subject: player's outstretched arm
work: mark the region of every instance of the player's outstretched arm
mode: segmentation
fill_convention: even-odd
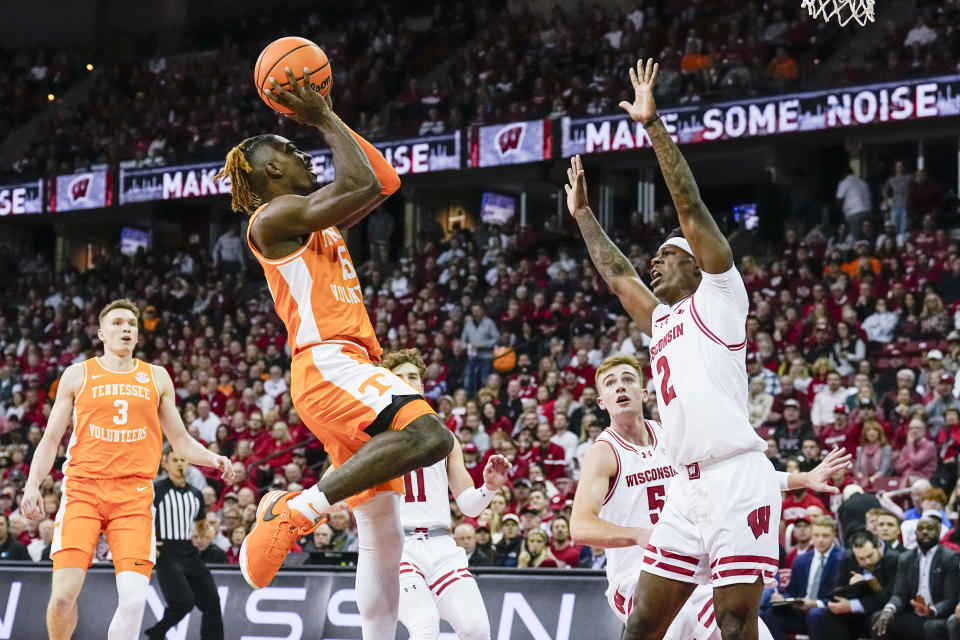
[[[217,468],[221,472],[223,481],[231,484],[233,480],[233,471],[231,461],[224,456],[214,454],[189,435],[185,427],[174,400],[175,395],[173,383],[167,371],[162,367],[151,364],[160,394],[159,416],[160,426],[175,452],[192,464]]]
[[[567,196],[568,210],[577,223],[594,264],[607,284],[618,297],[627,312],[646,334],[651,334],[652,314],[654,309],[659,303],[657,299],[642,281],[629,259],[618,249],[605,232],[589,206],[584,170],[578,154],[571,159],[571,167],[567,170],[568,184],[564,185]]]
[[[834,474],[851,466],[852,454],[846,453],[845,447],[831,450],[820,464],[809,472],[801,473],[781,473],[781,490],[791,490],[805,488],[815,492],[837,494],[841,491],[838,488],[829,484]]]
[[[617,462],[612,448],[605,443],[599,442],[589,447],[583,461],[570,521],[571,538],[578,544],[585,544],[602,548],[616,548],[647,544],[652,530],[635,527],[624,527],[615,525],[600,518],[599,514],[609,487],[610,479],[617,475]]]
[[[395,170],[371,144],[350,130],[331,109],[330,102],[310,87],[307,76],[299,84],[294,80],[292,70],[286,69],[292,90],[281,88],[273,79],[272,96],[276,101],[293,110],[292,119],[319,129],[332,152],[335,169],[334,181],[307,196],[286,195],[273,198],[257,220],[257,240],[265,245],[290,239],[333,226],[349,226],[364,216],[400,187],[400,180]]]
[[[39,490],[40,484],[50,471],[56,457],[57,450],[66,430],[71,423],[75,396],[83,381],[83,365],[78,363],[68,367],[61,376],[57,391],[57,395],[41,439],[33,455],[21,505],[21,509],[25,517],[32,520],[40,520],[45,514],[42,497]]]
[[[653,91],[659,68],[651,58],[645,63],[639,59],[636,69],[629,69],[630,79],[635,91],[634,103],[624,101],[619,104],[634,121],[643,124],[651,141],[672,199],[677,210],[681,228],[693,251],[696,259],[703,271],[714,274],[727,272],[733,265],[732,250],[700,196],[699,190],[688,164],[657,115]]]
[[[461,445],[456,439],[453,448],[447,459],[448,477],[448,483],[451,493],[455,498],[460,509],[468,517],[476,517],[487,507],[496,493],[507,481],[510,464],[503,456],[498,454],[490,457],[484,469],[484,484],[480,487],[475,487],[473,479],[465,467]]]

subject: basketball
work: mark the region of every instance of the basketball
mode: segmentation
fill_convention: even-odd
[[[496,346],[493,351],[494,356],[493,365],[494,370],[500,373],[510,373],[515,368],[517,359],[517,354],[512,348],[504,346]]]
[[[313,89],[325,96],[329,93],[332,83],[332,75],[329,60],[321,48],[311,41],[302,37],[288,36],[276,40],[263,49],[257,60],[254,77],[257,90],[262,100],[277,112],[288,114],[292,113],[288,108],[273,100],[267,90],[273,87],[268,78],[273,77],[284,88],[289,90],[292,88],[285,72],[286,67],[290,68],[298,82],[302,80],[305,67],[309,72],[309,81]]]

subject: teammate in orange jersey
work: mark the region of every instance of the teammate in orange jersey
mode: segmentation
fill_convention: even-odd
[[[311,169],[310,157],[280,136],[263,135],[245,140],[228,153],[221,177],[231,178],[233,210],[250,214],[248,244],[262,266],[279,315],[287,329],[292,356],[291,395],[299,415],[328,451],[335,470],[304,492],[269,492],[259,504],[255,526],[245,539],[240,554],[241,571],[249,584],[258,589],[270,583],[295,540],[313,529],[332,505],[344,499],[355,509],[360,543],[356,580],[363,638],[377,640],[394,636],[398,619],[399,567],[404,542],[398,507],[403,475],[446,458],[453,446],[453,437],[418,391],[377,363],[382,353],[362,300],[361,287],[340,231],[360,220],[401,186],[397,173],[374,147],[346,127],[332,111],[329,102],[286,69],[291,88],[290,92],[273,83],[272,98],[291,109],[295,120],[318,128],[332,152],[337,177],[321,189]]]
[[[51,640],[70,639],[78,620],[76,602],[101,531],[105,534],[113,556],[119,601],[108,631],[108,640],[133,640],[139,635],[150,575],[155,561],[153,483],[161,456],[164,434],[176,452],[194,464],[218,468],[227,482],[233,478],[230,459],[213,454],[188,434],[176,407],[173,382],[165,369],[132,357],[138,338],[139,309],[131,300],[117,299],[105,306],[100,314],[98,335],[104,346],[104,355],[69,366],[61,377],[48,422],[33,459],[21,506],[25,517],[39,520],[45,513],[39,486],[52,467],[58,446],[71,420],[74,427],[63,468],[62,495],[50,551],[53,564],[52,591],[47,610],[47,628]]]

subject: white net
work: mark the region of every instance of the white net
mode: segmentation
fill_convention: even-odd
[[[873,22],[875,17],[874,12],[874,0],[803,0],[801,6],[806,9],[813,18],[820,18],[828,22],[835,18],[842,27],[852,21],[856,21],[860,26],[864,26],[868,22]]]

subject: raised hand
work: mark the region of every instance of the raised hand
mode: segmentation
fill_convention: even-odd
[[[829,484],[831,477],[839,471],[850,467],[853,454],[848,454],[843,447],[831,450],[820,464],[809,472],[803,475],[803,485],[811,491],[837,494],[841,491],[836,487]]]
[[[623,101],[619,103],[619,107],[625,110],[635,122],[646,123],[656,115],[656,106],[653,95],[653,89],[658,75],[659,65],[651,58],[646,60],[645,65],[643,60],[638,60],[636,68],[629,68],[629,75],[635,94],[633,103]]]
[[[497,454],[490,457],[484,469],[483,474],[484,480],[487,488],[495,491],[505,484],[507,480],[511,465],[504,456]]]
[[[283,114],[301,124],[316,125],[333,115],[330,98],[322,96],[309,85],[309,68],[304,68],[301,80],[297,81],[290,67],[285,67],[285,72],[290,85],[290,89],[281,86],[273,76],[268,79],[273,87],[267,90],[275,101],[292,110],[293,114]]]
[[[567,204],[570,214],[575,217],[579,214],[589,210],[589,206],[584,172],[579,155],[575,155],[571,160],[571,167],[567,169],[568,183],[564,187],[567,197]]]

